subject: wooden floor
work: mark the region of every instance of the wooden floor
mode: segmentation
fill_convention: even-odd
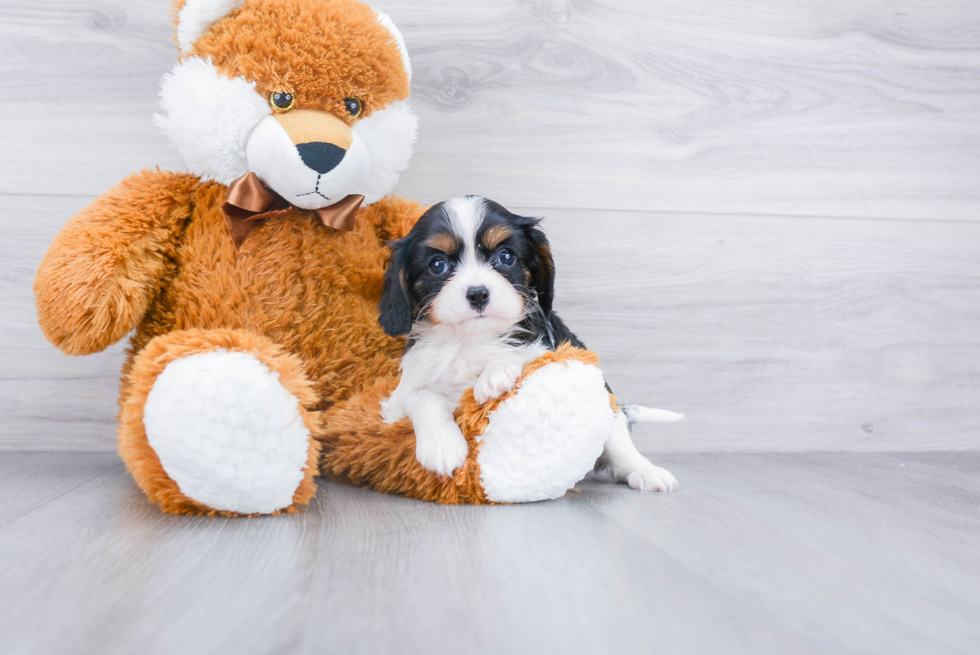
[[[3,453],[0,460],[0,653],[142,653],[609,653],[977,653],[980,624],[980,453],[854,454],[680,454],[656,458],[680,478],[682,489],[669,495],[645,494],[619,486],[585,483],[561,500],[524,506],[445,507],[323,482],[311,509],[299,515],[233,520],[164,516],[145,500],[112,453]]]

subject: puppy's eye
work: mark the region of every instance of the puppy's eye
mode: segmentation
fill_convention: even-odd
[[[447,260],[442,257],[436,257],[429,263],[429,269],[432,274],[439,276],[444,275],[448,271],[449,267]]]
[[[514,264],[516,258],[514,254],[509,248],[504,248],[499,250],[497,254],[497,261],[503,266],[510,266]]]
[[[363,112],[363,105],[361,101],[356,98],[349,97],[344,99],[345,108],[352,117],[357,117]]]
[[[270,103],[275,111],[283,112],[292,109],[295,104],[295,98],[291,93],[279,92],[272,92],[270,95]]]

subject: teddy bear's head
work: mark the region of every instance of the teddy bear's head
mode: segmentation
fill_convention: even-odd
[[[176,0],[177,41],[182,54],[177,65],[163,80],[161,93],[163,114],[153,117],[185,159],[189,170],[203,179],[228,184],[250,172],[293,205],[306,209],[319,209],[337,203],[349,194],[361,194],[369,204],[389,193],[408,162],[416,134],[416,118],[408,106],[411,70],[403,38],[388,16],[354,0]]]

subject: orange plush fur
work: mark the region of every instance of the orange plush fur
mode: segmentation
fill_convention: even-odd
[[[169,363],[182,356],[223,349],[250,353],[279,376],[279,382],[298,399],[301,417],[311,434],[316,428],[315,413],[304,408],[317,400],[298,356],[286,353],[267,339],[244,331],[226,330],[179,330],[154,338],[133,360],[129,378],[132,382],[122,403],[120,415],[119,450],[137,482],[150,499],[167,512],[232,516],[233,512],[217,511],[183,495],[175,482],[166,475],[156,453],[148,443],[143,424],[143,409],[148,395],[157,377]],[[295,512],[298,506],[308,503],[317,490],[313,479],[316,473],[319,450],[317,442],[311,440],[303,479],[293,497],[293,503],[282,511]]]
[[[154,382],[168,362],[182,356],[220,349],[250,353],[278,375],[283,386],[300,400],[302,418],[313,437],[303,480],[286,512],[308,502],[315,492],[313,477],[318,471],[331,478],[394,493],[448,503],[486,503],[476,459],[477,441],[490,411],[509,396],[480,407],[468,393],[457,416],[471,447],[469,460],[451,479],[423,470],[414,457],[414,437],[407,421],[384,425],[377,409],[381,399],[395,384],[404,342],[385,335],[377,322],[388,241],[406,234],[424,208],[417,203],[390,196],[358,210],[355,228],[350,233],[325,227],[311,211],[293,209],[287,217],[262,223],[238,251],[230,236],[222,212],[228,187],[190,174],[148,170],[132,175],[68,222],[40,264],[34,288],[41,327],[48,339],[69,355],[99,352],[132,331],[121,382],[119,452],[139,486],[166,512],[231,515],[187,498],[165,472],[144,431],[143,407]],[[356,97],[364,103],[364,115],[409,95],[408,77],[395,43],[369,7],[341,0],[305,4],[287,0],[246,3],[210,28],[187,54],[209,57],[226,77],[245,76],[264,97],[273,91],[294,93],[298,107],[330,112],[349,125],[355,120],[344,110],[343,97]],[[590,355],[566,349],[543,358],[543,363],[576,358],[590,361]]]
[[[366,5],[345,3],[329,5],[266,1],[260,6],[248,6],[221,21],[195,43],[193,55],[208,57],[229,77],[242,76],[256,83],[256,89],[264,98],[273,92],[289,92],[295,96],[297,108],[327,110],[351,125],[355,120],[344,110],[343,99],[348,96],[360,99],[364,105],[364,117],[374,110],[409,96],[409,80],[402,67],[400,53],[388,43],[390,36],[377,22],[373,10]],[[350,25],[359,25],[358,34],[346,28]],[[321,53],[330,53],[326,60]]]
[[[353,399],[342,404],[329,414],[317,436],[322,443],[321,474],[328,478],[380,491],[449,504],[483,504],[488,502],[480,478],[480,469],[477,460],[479,437],[487,427],[490,414],[504,402],[518,393],[522,380],[550,363],[575,361],[598,366],[598,355],[564,344],[526,365],[514,389],[482,405],[476,402],[472,388],[466,391],[456,412],[456,419],[469,446],[467,461],[451,477],[438,475],[422,468],[415,457],[415,437],[409,419],[404,418],[387,425],[381,419],[380,404],[397,386],[398,376],[382,378]]]
[[[140,487],[167,512],[215,513],[181,494],[164,472],[143,433],[141,404],[165,362],[179,355],[219,348],[248,351],[280,375],[282,383],[305,402],[304,420],[314,427],[312,416],[349,397],[375,379],[395,374],[404,343],[386,336],[376,322],[388,241],[405,234],[425,208],[414,202],[390,197],[359,210],[354,231],[344,232],[324,227],[311,212],[296,209],[284,219],[268,221],[255,231],[239,252],[230,238],[222,211],[228,187],[187,174],[146,170],[130,176],[67,223],[41,262],[34,287],[40,324],[46,337],[65,352],[76,356],[100,351],[132,331],[120,389],[120,453]],[[316,7],[271,0],[258,5],[245,5],[217,24],[196,42],[194,54],[209,56],[227,77],[246,76],[261,93],[284,90],[296,94],[297,106],[326,110],[350,124],[353,120],[343,107],[343,97],[361,98],[367,116],[374,108],[408,96],[409,88],[400,53],[369,7],[353,3],[321,3]],[[294,502],[304,504],[312,495],[313,465]],[[335,28],[346,21],[359,24],[357,33]]]

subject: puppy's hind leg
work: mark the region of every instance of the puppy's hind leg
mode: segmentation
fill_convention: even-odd
[[[630,430],[630,420],[622,410],[615,413],[613,429],[604,447],[603,453],[596,464],[594,474],[597,479],[627,483],[631,488],[644,491],[671,491],[679,487],[678,482],[670,472],[653,464],[637,450],[632,440]]]

